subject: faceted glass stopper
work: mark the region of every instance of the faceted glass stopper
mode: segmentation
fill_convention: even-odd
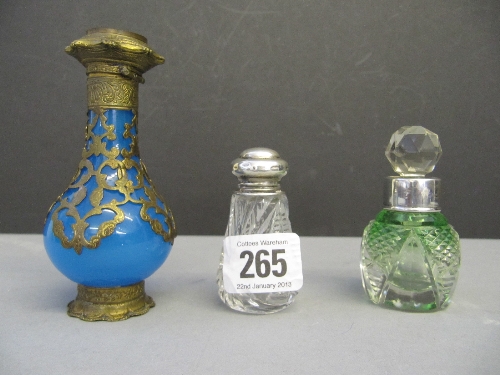
[[[421,126],[405,126],[396,131],[392,136],[385,152],[386,156],[390,162],[394,170],[402,176],[422,176],[433,171],[442,153],[442,149],[437,134],[434,133]]]

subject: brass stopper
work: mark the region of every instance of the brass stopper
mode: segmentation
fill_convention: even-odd
[[[141,35],[126,31],[106,28],[95,28],[87,31],[85,36],[71,43],[65,50],[70,55],[74,57],[86,67],[88,78],[87,82],[88,102],[89,109],[107,108],[119,108],[138,109],[138,83],[145,83],[142,74],[159,64],[163,64],[165,59],[150,48],[147,44],[147,39]]]
[[[125,31],[106,28],[95,28],[87,31],[85,36],[71,43],[65,50],[70,55],[74,57],[88,69],[88,74],[99,72],[95,63],[102,63],[98,66],[106,65],[110,67],[118,67],[123,66],[129,69],[130,74],[137,73],[140,77],[144,73],[157,65],[163,64],[165,59],[150,48],[147,44],[147,39],[141,35]],[[110,73],[106,71],[102,73]]]

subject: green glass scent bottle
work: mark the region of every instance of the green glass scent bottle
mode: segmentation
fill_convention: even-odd
[[[384,200],[384,208],[364,230],[361,248],[361,268],[363,287],[372,302],[400,310],[421,312],[441,310],[449,305],[457,282],[460,263],[460,246],[458,234],[440,211],[438,200],[440,192],[440,179],[424,176],[433,170],[442,153],[441,146],[437,135],[421,126],[401,127],[393,134],[385,153],[394,169],[400,176],[387,177]]]

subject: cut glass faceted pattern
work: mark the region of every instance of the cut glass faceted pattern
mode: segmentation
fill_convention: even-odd
[[[273,233],[292,233],[287,197],[284,192],[277,192],[273,194],[243,194],[238,192],[232,195],[230,214],[225,236]],[[218,291],[220,297],[225,304],[235,310],[248,313],[261,314],[267,314],[277,312],[286,308],[294,301],[297,291],[265,293],[227,293],[224,288],[223,274],[224,252],[222,251],[217,277]]]
[[[393,134],[387,147],[385,153],[392,166],[395,171],[403,176],[422,176],[433,171],[442,153],[442,149],[437,134],[434,133],[421,126],[407,126],[401,128]]]
[[[415,213],[384,210],[366,228],[363,235],[361,269],[364,289],[372,301],[377,304],[386,305],[402,310],[417,311],[439,310],[448,306],[456,284],[460,262],[460,247],[458,234],[441,213]]]

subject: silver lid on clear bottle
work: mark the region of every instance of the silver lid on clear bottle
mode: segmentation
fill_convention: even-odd
[[[406,126],[401,128],[393,134],[385,153],[393,168],[401,176],[393,176],[387,177],[384,192],[384,206],[388,209],[401,211],[432,212],[440,211],[439,203],[440,187],[440,178],[425,177],[426,174],[432,172],[442,153],[442,149],[439,140],[438,135],[421,126]]]
[[[232,173],[237,176],[240,182],[240,188],[256,190],[264,192],[269,191],[269,192],[279,190],[279,180],[288,173],[288,163],[280,157],[278,153],[270,148],[258,148],[251,148],[242,152],[239,157],[232,162],[233,168]]]

